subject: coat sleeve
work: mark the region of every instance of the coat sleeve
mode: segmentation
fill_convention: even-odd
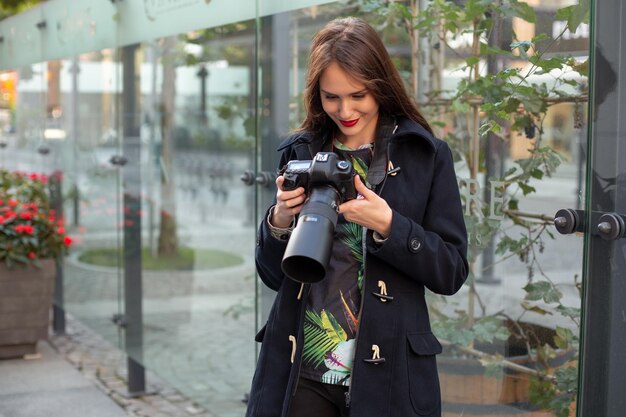
[[[466,280],[468,273],[467,250],[467,236],[452,155],[446,143],[442,142],[435,155],[433,180],[423,221],[420,225],[414,220],[393,210],[391,231],[387,240],[381,245],[375,244],[370,231],[367,238],[367,246],[368,252],[396,268],[409,277],[421,283],[432,291],[439,294],[450,295],[458,291]]]
[[[272,236],[267,223],[267,218],[269,214],[269,207],[261,220],[258,231],[255,255],[255,262],[258,274],[263,282],[271,289],[278,291],[283,281],[286,277],[282,271],[281,267],[281,263],[287,244],[288,240],[279,240]],[[289,161],[287,156],[288,152],[284,152],[280,161],[279,167],[281,167]],[[270,208],[276,203],[275,198]]]

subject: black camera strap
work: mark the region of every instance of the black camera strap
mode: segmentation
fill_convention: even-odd
[[[388,147],[389,141],[395,129],[396,124],[394,119],[389,116],[385,116],[381,114],[378,122],[376,140],[373,152],[372,160],[368,169],[367,180],[368,182],[374,190],[382,183],[386,176],[388,165]]]

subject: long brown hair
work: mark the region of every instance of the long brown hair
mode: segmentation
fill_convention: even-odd
[[[318,132],[324,129],[334,129],[334,124],[323,110],[320,93],[319,81],[322,73],[331,63],[335,62],[355,79],[364,84],[379,105],[379,110],[382,114],[390,116],[404,116],[418,123],[431,133],[431,128],[407,93],[402,80],[381,39],[373,28],[361,19],[350,17],[333,20],[316,34],[311,45],[308,72],[304,93],[304,101],[306,112],[306,117],[299,129]]]

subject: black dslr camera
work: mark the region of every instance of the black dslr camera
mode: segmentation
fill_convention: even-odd
[[[338,216],[338,207],[342,203],[356,198],[357,194],[354,184],[355,172],[350,162],[341,159],[333,152],[318,152],[312,160],[296,160],[288,162],[279,173],[284,176],[283,190],[292,190],[302,186],[307,194],[307,198],[300,213],[297,224],[289,240],[281,265],[283,272],[288,276],[296,281],[308,283],[320,281],[324,278],[331,252],[334,232]]]

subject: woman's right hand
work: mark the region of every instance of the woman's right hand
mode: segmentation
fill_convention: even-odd
[[[285,178],[282,175],[277,177],[275,182],[277,186],[276,200],[276,204],[273,211],[271,221],[272,226],[280,228],[285,228],[290,226],[296,214],[298,214],[301,210],[306,197],[305,191],[303,187],[299,187],[294,190],[284,191],[282,187]]]

